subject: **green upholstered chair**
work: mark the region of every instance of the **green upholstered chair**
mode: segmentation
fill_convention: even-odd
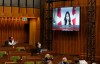
[[[26,59],[27,57],[26,56],[22,56],[22,59]]]
[[[5,57],[3,56],[7,55],[7,52],[5,51],[0,51],[0,57]]]
[[[20,56],[11,56],[10,59],[14,62],[18,62],[16,61],[20,60]]]
[[[25,47],[17,47],[15,48],[19,51],[24,51],[25,49]]]
[[[19,64],[17,62],[13,62],[7,61],[9,62],[2,63],[5,64]]]
[[[23,64],[35,64],[35,62],[33,61],[28,61]]]

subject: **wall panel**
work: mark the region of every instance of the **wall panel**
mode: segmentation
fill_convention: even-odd
[[[9,17],[9,16],[12,17],[10,16],[15,17],[39,17],[40,15],[40,10],[35,8],[25,8],[13,7],[9,7],[3,6],[5,7],[1,6],[0,7],[0,17],[3,17],[1,16],[6,17],[4,16]]]
[[[20,8],[20,16],[27,16],[26,13],[26,8]]]
[[[7,16],[11,16],[11,7],[4,7],[4,15]]]
[[[39,41],[40,43],[40,18],[38,16],[36,23],[36,42]]]
[[[53,31],[53,50],[57,52],[57,53],[66,54],[79,54],[79,55],[87,53],[86,52],[86,47],[87,39],[86,39],[88,34],[87,33],[87,22],[88,24],[87,17],[87,0],[75,0],[72,2],[72,6],[80,6],[81,7],[80,10],[81,8],[80,16],[81,14],[80,19],[80,30],[77,32],[71,32],[57,31]],[[100,15],[100,11],[99,13],[100,9],[100,3],[99,5],[100,1],[100,0],[97,0],[96,9],[97,9],[96,12],[96,57],[100,58],[100,52],[99,48],[100,44],[99,41],[100,43],[100,32],[99,27],[100,21],[99,23],[100,17],[99,19]],[[53,5],[54,8],[58,7],[62,7],[65,6],[66,7],[71,6],[71,2],[69,1],[65,1],[67,2],[54,2]]]
[[[33,45],[35,48],[35,43],[38,42],[40,42],[40,19],[38,18],[28,18],[30,19],[29,24],[29,30],[30,28],[29,33],[29,44]]]
[[[0,14],[2,17],[3,13],[3,8],[4,7],[0,6]]]
[[[35,48],[36,36],[36,23],[37,19],[35,18],[31,19],[30,20],[29,25],[30,23],[29,28],[30,28],[29,33],[29,43],[30,45],[34,45]]]
[[[6,40],[8,40],[8,37],[13,36],[15,40],[19,42],[20,43],[28,42],[28,33],[25,32],[25,25],[24,27],[25,23],[26,22],[22,21],[22,18],[10,17],[0,17],[0,42],[1,44],[0,45],[3,45]]]
[[[28,17],[32,17],[34,13],[33,14],[34,10],[33,8],[27,8],[27,11]]]
[[[35,17],[39,17],[40,15],[40,10],[35,8],[34,7],[33,13]]]
[[[17,7],[12,7],[12,16],[18,16],[19,14],[19,8]]]

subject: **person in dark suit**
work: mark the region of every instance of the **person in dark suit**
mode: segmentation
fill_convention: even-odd
[[[52,63],[53,59],[53,56],[49,54],[46,54],[43,60],[43,64],[54,64]]]
[[[5,42],[4,46],[12,46],[16,45],[17,42],[16,42],[12,36],[7,39],[9,40]]]
[[[57,63],[60,64],[70,64],[67,62],[67,58],[65,57],[63,57],[61,62]]]
[[[42,43],[38,42],[36,43],[35,43],[37,55],[38,54],[42,52],[41,49],[41,44]]]

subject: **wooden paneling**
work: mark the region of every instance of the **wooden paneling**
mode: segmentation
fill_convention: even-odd
[[[19,42],[20,43],[28,42],[28,33],[25,32],[25,22],[21,20],[23,19],[21,18],[17,18],[19,17],[15,18],[17,17],[0,17],[0,43],[3,43],[7,40],[8,40],[8,37],[13,36],[15,40]],[[1,44],[1,45],[2,45],[3,44]]]
[[[20,8],[20,16],[26,16],[26,8]]]
[[[53,31],[53,50],[57,52],[57,53],[66,54],[79,54],[79,55],[83,53],[86,53],[86,48],[87,38],[86,40],[87,36],[87,30],[86,32],[87,28],[87,22],[88,24],[87,15],[87,0],[75,0],[72,2],[72,6],[80,6],[81,8],[81,9],[80,16],[81,14],[80,19],[80,30],[76,32],[71,32],[57,31]],[[100,3],[99,5],[100,1],[100,0],[97,0],[96,9],[96,56],[100,58],[100,50],[99,49],[100,45],[99,41],[100,43],[100,27],[99,29],[100,21],[99,23],[100,17],[99,19],[100,15],[100,11],[99,13],[100,9]],[[67,7],[71,5],[70,1],[66,1],[65,3],[63,2],[57,2],[53,3],[53,7],[55,8],[58,7],[63,7],[63,6]]]
[[[99,56],[100,59],[100,48],[99,50],[100,44],[100,25],[99,27],[100,23],[100,4],[99,5],[98,3],[100,3],[100,1],[100,0],[97,0],[97,7],[95,8],[97,9],[96,12],[96,55]]]
[[[33,15],[34,9],[32,8],[27,8],[27,11],[28,17],[32,17]]]
[[[39,41],[40,43],[40,18],[38,16],[36,23],[36,42],[38,42]]]
[[[3,15],[3,8],[4,7],[0,6],[0,15]]]
[[[35,44],[36,36],[36,20],[38,19],[34,18],[32,19],[30,19],[30,25],[29,38],[29,44],[34,45]]]
[[[4,15],[7,16],[11,16],[11,7],[4,7]]]
[[[39,9],[31,8],[26,8],[12,7],[8,7],[4,6],[6,7],[0,6],[0,17],[5,16],[10,17],[8,16],[12,17],[10,16],[17,17],[39,17],[40,15],[40,10]]]
[[[81,11],[80,16],[81,14],[80,19],[81,17],[80,24],[80,30],[76,32],[72,31],[74,32],[70,32],[66,31],[67,32],[61,31],[53,31],[53,45],[57,44],[55,45],[57,46],[53,46],[54,48],[52,49],[57,50],[57,53],[63,53],[67,54],[65,53],[70,54],[79,54],[83,52],[87,52],[85,51],[86,49],[86,45],[85,47],[86,43],[86,25],[87,21],[86,18],[87,20],[86,16],[86,0],[84,0],[85,2],[83,2],[79,1],[75,0],[72,2],[72,6],[80,6],[81,7]],[[53,6],[56,7],[61,7],[65,6],[66,7],[71,6],[71,2],[69,1],[65,1],[67,2],[55,2]],[[82,5],[85,4],[84,6]],[[81,2],[81,4],[79,3]]]
[[[40,41],[40,18],[28,18],[30,19],[29,24],[29,30],[30,28],[29,33],[29,44],[34,46],[35,48],[35,43]]]
[[[19,8],[17,7],[12,7],[12,16],[18,16],[19,14]]]
[[[34,9],[33,11],[34,17],[40,17],[40,10],[35,8]]]

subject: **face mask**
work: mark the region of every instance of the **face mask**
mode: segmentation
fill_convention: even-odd
[[[63,62],[63,64],[68,64],[65,62]]]

